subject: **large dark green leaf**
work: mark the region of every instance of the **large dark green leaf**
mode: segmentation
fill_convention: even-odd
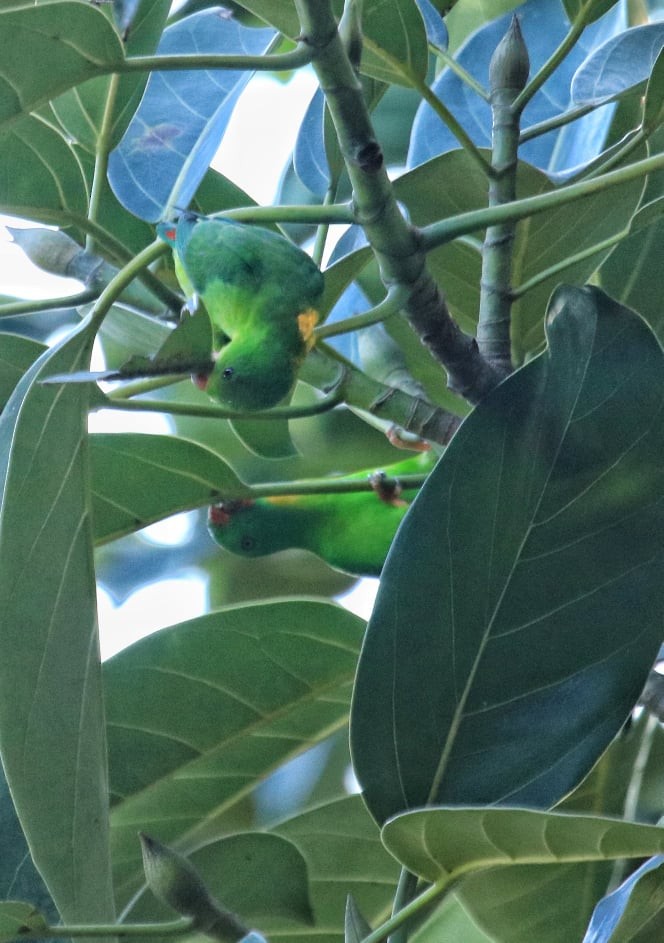
[[[55,95],[92,77],[113,71],[125,58],[119,35],[104,15],[95,5],[66,0],[40,4],[20,0],[0,11],[0,59],[3,63],[0,81],[0,125],[8,123],[22,115],[26,115]]]
[[[546,807],[556,802],[581,779],[620,728],[642,688],[660,642],[664,589],[660,576],[664,546],[663,466],[664,428],[664,360],[660,346],[643,321],[596,289],[563,287],[555,293],[547,317],[549,350],[495,389],[465,421],[403,521],[384,568],[379,594],[360,660],[353,706],[352,743],[356,772],[377,820],[424,803],[516,803]]]
[[[113,915],[108,838],[106,756],[97,635],[95,589],[88,493],[86,441],[86,392],[80,387],[51,387],[39,383],[46,374],[85,367],[94,336],[84,327],[58,347],[42,356],[21,379],[0,418],[0,607],[3,629],[0,644],[0,750],[7,780],[33,857],[64,919],[73,922],[108,920]]]
[[[143,879],[136,833],[138,827],[164,840],[194,846],[209,839],[216,819],[262,780],[271,769],[344,724],[363,622],[340,607],[306,599],[224,609],[149,637],[105,663],[104,672],[107,707],[111,788],[115,803],[112,817],[115,872],[119,896],[124,904]]]

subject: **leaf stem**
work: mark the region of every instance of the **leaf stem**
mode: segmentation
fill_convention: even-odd
[[[0,318],[34,313],[51,310],[81,306],[95,300],[100,292],[93,290],[85,290],[75,294],[45,299],[23,300],[0,305]]]
[[[566,258],[558,263],[543,270],[517,287],[512,289],[511,295],[513,300],[517,300],[538,285],[571,266],[618,244],[629,235],[629,228],[625,228],[620,232],[585,249]]]
[[[164,71],[222,69],[248,71],[290,71],[304,66],[310,63],[314,55],[314,50],[306,43],[300,41],[294,49],[284,53],[264,56],[225,55],[215,54],[192,54],[152,56],[131,56],[115,67],[119,73]]]
[[[211,214],[212,218],[221,217],[247,223],[272,223],[349,224],[356,222],[354,208],[351,203],[339,203],[341,204],[295,205],[253,206],[225,210],[217,214]]]
[[[115,107],[120,78],[116,72],[110,77],[101,126],[97,142],[93,175],[88,210],[88,219],[95,222],[98,216],[103,189],[106,185],[109,155],[111,148],[111,137]],[[95,240],[92,234],[88,233],[86,239],[86,251],[95,252]]]
[[[448,51],[435,47],[432,51],[436,57],[442,61],[453,72],[471,89],[480,97],[488,102],[489,100],[489,93],[474,76],[469,73]]]
[[[400,283],[409,291],[403,310],[410,324],[433,355],[447,370],[449,387],[472,402],[477,402],[501,379],[479,353],[475,339],[461,330],[453,319],[436,283],[429,272],[416,229],[407,222],[398,206],[363,94],[361,85],[340,38],[330,0],[295,0],[303,39],[315,52],[312,63],[323,91],[352,187],[356,220],[363,228],[377,260],[382,281],[387,288]]]
[[[92,330],[98,330],[109,311],[124,289],[151,263],[157,259],[168,250],[167,244],[159,240],[155,240],[128,263],[112,278],[95,303],[91,316]]]
[[[419,912],[433,903],[450,891],[458,879],[457,874],[446,874],[398,911],[366,937],[361,943],[381,943]]]
[[[135,936],[144,937],[185,935],[191,933],[194,922],[192,918],[180,919],[164,923],[126,924],[102,924],[45,926],[42,930],[20,932],[20,939],[39,940],[37,939],[80,937],[124,937]]]
[[[417,876],[412,873],[405,868],[402,868],[394,899],[393,908],[393,915],[395,915],[412,900],[415,894],[418,880]],[[392,933],[389,939],[389,943],[407,943],[408,938],[407,925],[403,923],[397,930]]]
[[[664,154],[660,153],[603,175],[564,186],[552,191],[501,205],[468,212],[428,225],[420,230],[421,245],[427,252],[464,235],[497,223],[521,220],[551,209],[555,209],[574,201],[623,183],[627,183],[658,170],[664,169]]]
[[[314,335],[318,340],[362,329],[384,320],[398,312],[404,304],[408,297],[408,293],[405,287],[397,285],[390,289],[386,297],[376,306],[362,313],[337,322],[327,323],[314,330]]]
[[[519,142],[521,146],[528,141],[553,130],[555,130],[583,117],[587,114],[596,109],[596,105],[585,105],[562,113],[532,125],[521,132]]]
[[[107,408],[131,411],[143,411],[203,418],[224,419],[279,420],[303,418],[324,413],[343,401],[340,384],[316,403],[300,406],[276,407],[270,410],[248,413],[224,409],[213,405],[170,402],[165,401],[116,399],[108,397],[105,403],[100,403],[97,408]]]

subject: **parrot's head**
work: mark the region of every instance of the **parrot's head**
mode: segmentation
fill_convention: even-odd
[[[207,378],[204,388],[209,396],[227,408],[240,411],[256,411],[269,409],[280,403],[290,392],[295,382],[299,358],[290,356],[280,348],[266,343],[254,343],[250,340],[237,339],[221,348],[213,369]]]
[[[210,508],[208,516],[208,529],[215,542],[234,554],[249,557],[257,557],[266,555],[282,548],[275,546],[273,536],[266,524],[264,508],[261,504],[251,500],[239,499],[222,502]]]

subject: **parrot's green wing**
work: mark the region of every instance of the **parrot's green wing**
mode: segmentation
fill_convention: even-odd
[[[313,330],[318,318],[316,308],[323,291],[323,276],[309,256],[282,236],[260,228],[220,219],[208,219],[185,215],[177,224],[161,223],[157,229],[159,236],[173,247],[177,277],[188,297],[197,296],[203,301],[214,327],[219,355],[206,387],[208,394],[226,406],[240,411],[268,409],[279,403],[292,389],[299,368],[313,342]]]

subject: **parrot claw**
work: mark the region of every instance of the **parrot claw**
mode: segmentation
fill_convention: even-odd
[[[401,485],[397,479],[388,477],[384,471],[380,470],[371,473],[368,478],[371,487],[378,498],[386,504],[396,507],[403,507],[409,505],[406,501],[400,497],[402,490]]]
[[[395,425],[391,425],[386,432],[386,436],[391,444],[395,447],[401,449],[419,452],[426,452],[430,451],[431,447],[430,443],[415,434],[409,432]]]

